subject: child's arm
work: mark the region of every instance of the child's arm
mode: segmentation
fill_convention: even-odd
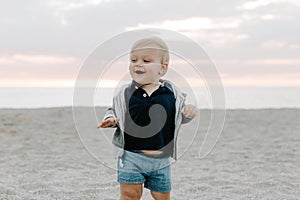
[[[182,123],[187,123],[191,121],[196,115],[198,111],[198,110],[195,106],[191,104],[189,104],[185,105],[182,109],[181,112],[183,116]]]
[[[112,107],[111,107],[107,110],[102,122],[96,127],[98,128],[102,128],[115,127],[119,121],[120,119],[115,116],[114,112],[114,108]]]
[[[104,116],[102,122],[96,127],[99,128],[109,128],[107,127],[116,128],[118,125],[118,123],[120,120],[116,114],[115,110],[115,106],[116,98],[118,98],[121,96],[119,95],[124,95],[124,91],[128,86],[129,85],[125,85],[121,87],[117,93],[113,98],[113,105],[107,109],[107,110]]]
[[[110,117],[108,118],[107,118],[100,123],[97,127],[98,128],[103,128],[112,127],[116,125],[118,123],[119,119],[119,118]]]

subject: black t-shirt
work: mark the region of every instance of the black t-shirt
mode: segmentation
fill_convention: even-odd
[[[125,119],[125,145],[124,149],[129,151],[142,150],[159,150],[163,151],[163,156],[171,156],[173,153],[174,141],[175,119],[175,98],[173,92],[165,86],[161,86],[156,90],[149,96],[148,95],[145,90],[136,86],[132,85],[131,87],[127,88],[125,92],[127,93],[126,97],[127,97],[126,101],[127,109]],[[142,127],[148,126],[151,123],[155,124],[156,128],[152,128],[144,129],[137,128],[137,126]],[[152,117],[149,116],[149,111],[152,106],[157,106],[157,103],[163,107],[156,107],[156,110],[152,108]]]

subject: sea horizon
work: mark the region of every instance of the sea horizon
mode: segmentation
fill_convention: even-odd
[[[71,107],[75,106],[84,107],[106,107],[111,106],[114,89],[112,88],[102,88],[95,93],[94,105],[91,105],[83,103],[83,105],[73,104],[73,96],[74,88],[53,88],[49,87],[45,88],[16,88],[2,87],[0,90],[0,108],[22,109],[41,108]],[[225,87],[225,106],[217,107],[211,105],[209,100],[205,101],[202,100],[209,97],[204,93],[200,94],[200,99],[198,103],[200,109],[256,109],[281,109],[279,108],[295,109],[300,108],[300,87],[255,87],[251,86],[243,87],[232,86],[230,87]],[[204,88],[196,88],[195,90],[201,91]],[[194,99],[194,102],[199,100]]]

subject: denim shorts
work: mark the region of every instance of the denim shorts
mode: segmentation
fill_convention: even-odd
[[[139,153],[135,153],[128,151],[124,151],[123,156],[118,158],[118,182],[128,184],[137,184],[144,183],[144,187],[152,191],[159,192],[171,192],[171,170],[170,161],[171,161],[170,157],[164,158],[154,158],[143,155]]]

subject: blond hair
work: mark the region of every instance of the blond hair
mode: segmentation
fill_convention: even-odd
[[[154,37],[152,37],[144,38],[137,41],[133,44],[131,48],[131,52],[138,49],[151,48],[156,49],[160,51],[162,56],[161,60],[162,64],[169,63],[169,50],[167,45],[161,38],[152,36]]]

